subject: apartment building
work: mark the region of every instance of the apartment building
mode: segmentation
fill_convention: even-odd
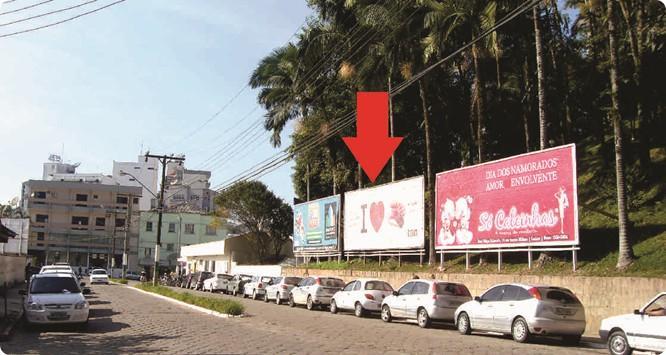
[[[30,219],[28,249],[33,265],[48,264],[61,261],[69,262],[72,266],[85,268],[100,267],[109,268],[113,267],[120,268],[123,261],[123,249],[126,233],[129,247],[128,262],[129,270],[136,270],[137,264],[138,230],[139,213],[133,206],[138,206],[142,191],[140,187],[104,184],[95,182],[30,180],[23,183],[21,206]]]
[[[155,197],[153,194],[158,194],[158,184],[159,162],[156,158],[147,158],[143,155],[139,155],[136,162],[125,162],[113,161],[113,177],[114,181],[125,186],[139,186],[143,188],[142,196],[139,198],[138,210],[143,211],[147,211],[156,206]]]
[[[173,211],[176,210],[203,213],[207,213],[214,212],[215,208],[214,201],[215,191],[210,189],[210,184],[211,172],[209,171],[187,169],[181,164],[177,162],[167,163],[167,168],[165,190],[165,209]]]

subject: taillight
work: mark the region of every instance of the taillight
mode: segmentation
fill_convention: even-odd
[[[317,285],[321,285],[321,281],[320,278],[315,278],[315,282]]]
[[[259,288],[263,288],[263,284],[261,283],[259,283],[257,287]]]
[[[373,300],[376,298],[371,294],[365,294],[365,298],[369,300]]]
[[[433,300],[437,300],[437,284],[435,283],[433,283],[431,287],[432,297]]]
[[[285,290],[289,289],[288,288],[288,286],[286,285],[282,285],[281,288]]]
[[[528,293],[534,297],[534,298],[538,300],[542,300],[542,298],[541,294],[537,288],[533,287],[533,288],[528,289]]]

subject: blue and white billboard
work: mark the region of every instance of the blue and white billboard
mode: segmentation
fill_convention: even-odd
[[[294,208],[294,217],[293,246],[295,252],[304,251],[338,251],[338,247],[340,206],[340,195],[332,196],[295,205]]]

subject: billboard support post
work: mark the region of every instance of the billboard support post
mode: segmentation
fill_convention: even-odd
[[[469,254],[466,250],[465,255],[465,260],[466,264],[465,269],[468,270],[469,270],[470,261],[469,258]]]
[[[578,250],[574,249],[572,251],[572,257],[573,271],[576,272],[577,268],[577,251]]]
[[[533,263],[531,247],[528,247],[528,269],[532,269],[532,261]]]
[[[440,253],[440,267],[443,268],[444,266],[444,254],[442,253]]]
[[[502,252],[500,251],[498,251],[498,271],[501,271],[502,263]]]

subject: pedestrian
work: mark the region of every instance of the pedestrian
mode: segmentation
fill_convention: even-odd
[[[82,276],[82,268],[80,265],[78,268],[78,272],[79,276]]]

